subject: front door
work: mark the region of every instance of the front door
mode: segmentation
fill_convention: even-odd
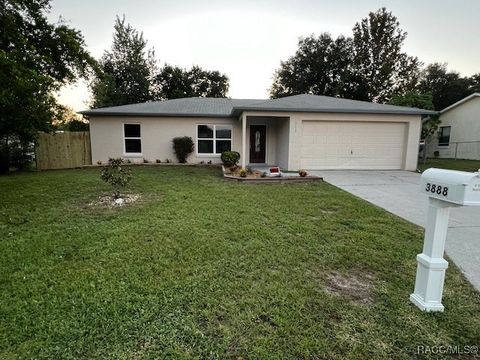
[[[250,125],[250,163],[266,163],[266,125]]]

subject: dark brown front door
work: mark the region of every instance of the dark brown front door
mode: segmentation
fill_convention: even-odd
[[[250,125],[250,163],[266,163],[266,125]]]

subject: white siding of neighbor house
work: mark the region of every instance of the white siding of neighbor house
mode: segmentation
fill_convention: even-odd
[[[457,150],[457,159],[467,159],[480,160],[480,97],[477,96],[451,109],[440,115],[440,126],[451,126],[450,142],[450,146],[438,146],[438,138],[436,135],[431,138],[428,147],[428,156],[432,158],[437,150],[440,158],[455,158],[455,150]],[[459,142],[457,149],[455,143]]]
[[[104,163],[111,157],[120,157],[136,162],[141,162],[145,159],[153,163],[158,159],[164,162],[167,158],[176,162],[177,160],[173,151],[172,143],[173,137],[190,136],[196,144],[196,124],[227,124],[232,125],[232,150],[239,151],[241,147],[241,126],[239,120],[228,118],[214,118],[148,117],[90,116],[90,125],[92,156],[93,165],[100,161]],[[134,156],[124,153],[123,123],[141,123],[142,151],[142,156]],[[197,155],[194,151],[186,161],[192,163],[207,162],[220,163],[220,156]]]

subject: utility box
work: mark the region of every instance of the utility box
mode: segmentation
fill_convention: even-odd
[[[459,205],[480,206],[480,172],[473,173],[432,168],[425,171],[421,177],[421,191],[431,198],[435,198],[440,200]]]

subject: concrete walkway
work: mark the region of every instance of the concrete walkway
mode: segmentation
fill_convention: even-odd
[[[419,191],[420,174],[406,171],[329,171],[308,171],[311,173],[323,177],[325,181],[387,210],[415,224],[424,227],[426,221],[427,203],[427,197]],[[448,234],[447,236],[446,251],[448,255],[463,272],[476,289],[480,291],[480,207],[461,207],[457,208],[451,208]],[[417,251],[420,253],[422,249],[420,243]]]

